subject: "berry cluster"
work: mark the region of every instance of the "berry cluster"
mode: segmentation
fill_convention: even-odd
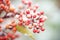
[[[6,25],[6,27],[3,31],[0,25],[0,40],[13,40],[19,36],[15,34],[17,30],[16,27],[16,23],[14,21],[10,24]]]
[[[0,6],[1,10],[0,8],[1,13],[3,11],[9,12],[8,11],[10,4],[10,0],[0,0]]]
[[[18,16],[17,14],[19,22],[18,24],[21,26],[24,25],[22,26],[26,26],[30,29],[33,29],[34,34],[35,33],[39,33],[41,31],[39,30],[44,31],[45,29],[43,27],[44,23],[47,18],[48,17],[44,16],[44,12],[43,11],[39,12],[36,12],[39,6],[38,5],[32,6],[32,2],[30,1],[22,0],[22,3],[27,6],[26,9],[24,9],[23,13],[22,10]]]
[[[0,0],[0,18],[7,18],[15,15],[14,9],[15,11],[15,9],[10,2],[10,0]],[[1,16],[2,15],[4,16]]]
[[[14,20],[11,24],[7,24],[5,29],[2,29],[2,26],[0,26],[0,40],[12,40],[16,38],[17,37],[19,36],[15,34],[17,29],[16,28],[16,24]],[[14,16],[13,12],[14,14],[14,9],[11,5],[10,0],[0,0],[0,24],[3,23],[5,18],[10,18],[8,17]],[[2,13],[2,17],[1,15]],[[5,13],[5,14],[4,15],[4,13]],[[11,32],[10,33],[10,31],[11,31]]]
[[[17,19],[15,20],[10,24],[7,24],[5,29],[3,31],[1,25],[0,27],[0,40],[7,40],[11,39],[12,40],[16,38],[18,36],[16,35],[15,34],[17,30],[16,27],[17,25],[26,27],[30,29],[33,29],[31,30],[35,33],[40,33],[40,31],[44,31],[45,29],[43,26],[45,21],[47,18],[44,14],[44,12],[43,11],[39,12],[37,12],[37,9],[40,7],[37,5],[35,5],[29,0],[30,1],[22,0],[22,5],[20,5],[18,6],[18,10],[15,9],[10,2],[10,0],[0,0],[0,25],[3,21],[4,22],[5,17],[6,18],[10,18],[11,17]],[[1,15],[2,13],[3,15],[2,17]],[[18,20],[17,22],[16,24],[16,20]],[[10,31],[11,31],[11,32],[10,33]]]

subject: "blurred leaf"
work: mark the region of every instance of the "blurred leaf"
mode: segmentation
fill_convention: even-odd
[[[24,34],[26,34],[31,38],[33,39],[31,40],[35,40],[33,33],[29,31],[26,27],[17,25],[17,27],[16,27],[18,31]]]

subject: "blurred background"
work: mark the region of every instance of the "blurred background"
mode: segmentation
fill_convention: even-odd
[[[41,34],[34,34],[35,36],[34,35],[35,39],[36,40],[60,40],[60,0],[32,0],[34,4],[38,4],[40,7],[38,10],[38,11],[42,10],[46,13],[45,14],[48,18],[45,23],[44,28],[45,26],[45,31],[40,33]],[[22,33],[22,37],[15,39],[18,40],[33,40],[27,36],[24,36]],[[21,0],[11,0],[11,3],[17,7],[17,4],[20,4]]]

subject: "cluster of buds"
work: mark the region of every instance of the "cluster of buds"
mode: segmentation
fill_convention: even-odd
[[[32,7],[32,2],[30,1],[22,0],[22,3],[26,5],[27,5],[27,9],[26,7],[25,9],[22,13],[22,10],[18,16],[17,15],[19,22],[17,23],[21,26],[25,26],[29,28],[29,29],[33,29],[34,34],[35,33],[39,33],[41,31],[39,30],[44,31],[46,29],[43,27],[44,23],[47,18],[44,14],[44,12],[43,11],[39,12],[36,12],[39,6],[37,5],[36,5]]]
[[[44,23],[47,18],[48,17],[44,16],[44,12],[42,12],[35,14],[37,13],[31,14],[29,10],[27,11],[25,12],[27,13],[20,13],[19,17],[18,20],[19,18],[19,23],[17,23],[21,26],[24,25],[22,26],[26,26],[30,29],[33,29],[34,34],[35,33],[39,33],[41,31],[39,30],[44,31],[45,29],[43,27]]]

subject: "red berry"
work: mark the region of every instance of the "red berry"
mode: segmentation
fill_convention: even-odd
[[[40,28],[42,32],[43,31],[46,29],[42,27]]]
[[[30,14],[30,11],[28,10],[27,9],[26,14]]]
[[[33,15],[33,18],[36,18],[36,15]]]
[[[37,31],[38,30],[34,29],[33,32],[36,33]]]
[[[42,18],[40,18],[39,22],[44,22],[44,19]]]
[[[44,15],[44,12],[42,11],[39,13],[42,15]]]
[[[40,33],[40,30],[37,30],[37,33]]]

